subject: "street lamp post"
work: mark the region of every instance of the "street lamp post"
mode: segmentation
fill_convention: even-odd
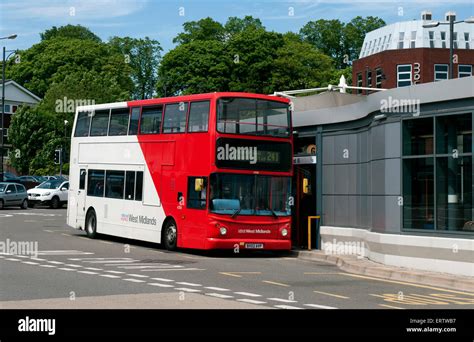
[[[471,17],[465,20],[455,21],[455,13],[448,12],[449,20],[450,21],[446,22],[433,21],[423,24],[423,28],[434,28],[440,25],[449,25],[449,37],[450,43],[449,50],[450,48],[449,67],[449,71],[448,75],[449,79],[454,79],[453,69],[454,47],[454,42],[453,38],[454,34],[454,25],[460,23],[466,23],[470,24],[474,23],[474,17]]]
[[[3,182],[4,178],[4,127],[5,93],[5,78],[6,58],[7,60],[6,52],[6,48],[4,45],[3,49],[2,70],[2,88],[1,123],[1,144],[0,153],[1,157],[0,164],[0,181]],[[0,40],[7,39],[14,39],[18,36],[15,34],[8,36],[4,37],[0,37]]]

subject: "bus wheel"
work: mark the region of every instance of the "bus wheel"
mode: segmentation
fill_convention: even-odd
[[[94,210],[90,210],[87,214],[86,219],[85,231],[86,231],[88,237],[93,239],[96,235],[97,222],[96,215]]]
[[[170,251],[176,250],[177,244],[177,226],[174,220],[170,219],[166,223],[163,229],[163,243],[165,248]]]

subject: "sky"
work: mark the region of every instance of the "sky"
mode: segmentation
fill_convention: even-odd
[[[40,41],[40,33],[52,27],[70,24],[79,24],[89,28],[105,42],[112,36],[148,37],[158,40],[165,52],[173,48],[173,38],[182,31],[183,22],[209,17],[222,23],[232,16],[242,17],[249,15],[260,19],[267,29],[282,33],[290,31],[298,32],[308,21],[322,19],[338,19],[346,23],[356,16],[377,16],[389,23],[418,19],[422,10],[431,10],[435,19],[442,20],[445,12],[452,10],[456,12],[458,20],[474,16],[474,0],[418,0],[401,2],[393,0],[300,0],[287,1],[281,0],[0,0],[0,38],[14,33],[19,36],[14,40],[0,40],[0,47],[7,46],[7,50],[26,49]]]

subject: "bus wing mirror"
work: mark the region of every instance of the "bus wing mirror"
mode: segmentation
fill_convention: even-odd
[[[204,188],[204,179],[202,178],[196,178],[195,181],[195,187],[194,187],[196,192],[202,191]]]
[[[303,189],[302,189],[304,194],[309,194],[310,190],[309,185],[309,179],[307,178],[303,178]]]

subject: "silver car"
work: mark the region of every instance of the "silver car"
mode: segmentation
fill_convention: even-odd
[[[26,189],[22,184],[10,183],[0,182],[0,209],[9,206],[18,206],[24,209],[28,209],[28,195]]]

